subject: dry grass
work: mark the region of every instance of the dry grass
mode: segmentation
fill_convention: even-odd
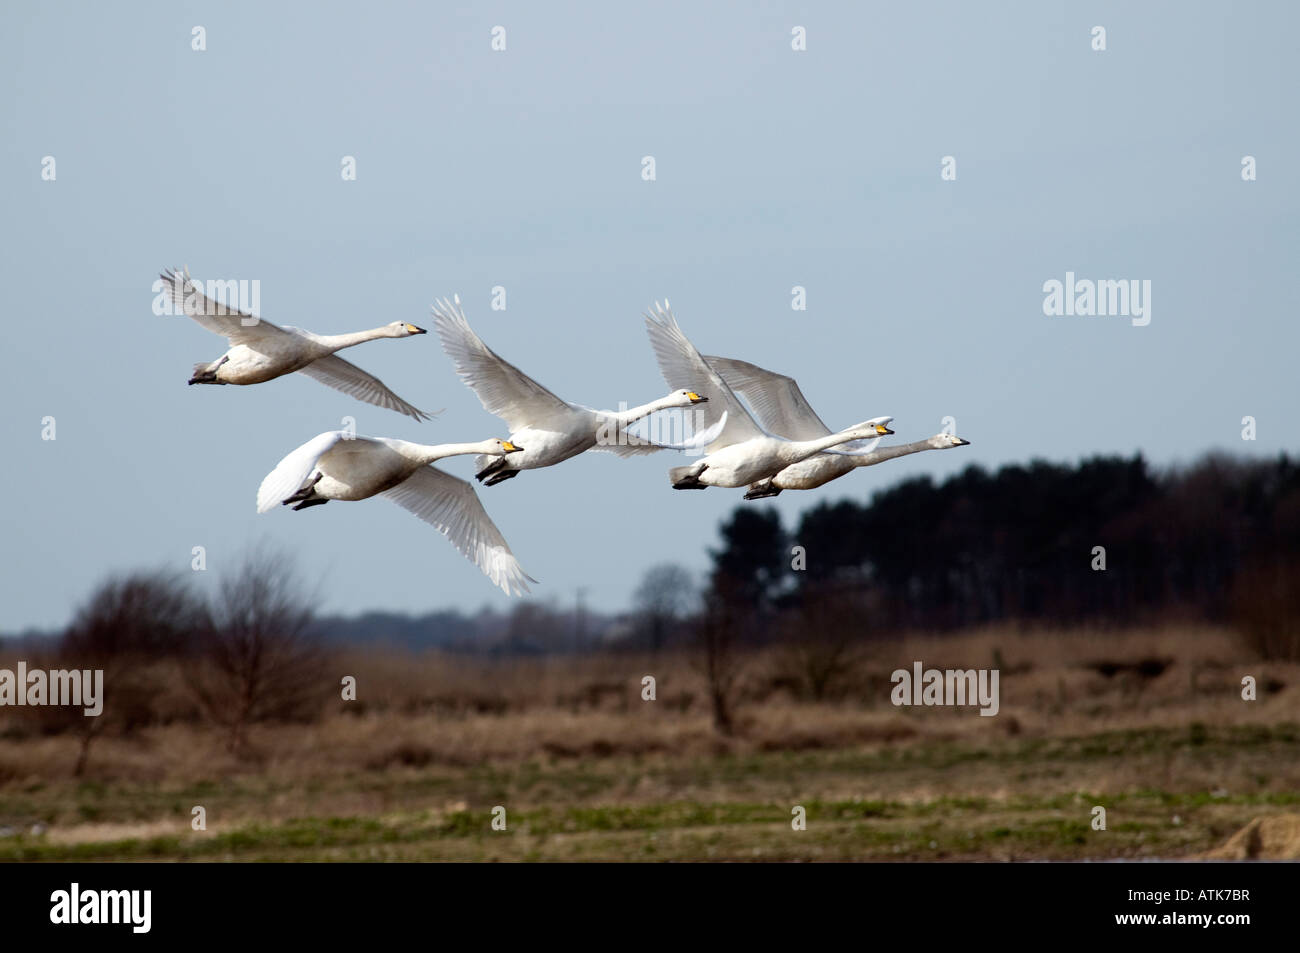
[[[358,702],[336,702],[312,725],[262,725],[252,732],[252,759],[231,756],[217,733],[187,713],[182,698],[162,699],[171,721],[96,741],[85,780],[70,779],[76,738],[35,734],[9,711],[0,726],[0,826],[26,832],[36,822],[49,831],[0,841],[24,856],[79,856],[92,845],[128,855],[154,843],[154,856],[186,856],[202,838],[216,857],[281,856],[305,836],[322,857],[575,857],[710,856],[827,857],[1070,856],[1095,850],[1182,854],[1209,849],[1254,816],[1283,808],[1300,786],[1300,763],[1293,756],[1300,713],[1300,666],[1252,661],[1229,631],[1172,627],[1153,630],[1055,633],[988,630],[953,638],[916,637],[865,646],[842,675],[833,699],[806,702],[797,661],[786,649],[757,652],[745,660],[735,737],[723,739],[712,730],[702,675],[683,654],[490,661],[438,654],[358,653],[338,658],[330,671],[357,678]],[[916,660],[935,668],[1000,668],[1000,715],[980,718],[975,709],[896,708],[889,702],[890,673]],[[558,811],[642,812],[655,837],[605,831],[610,822],[580,815],[556,835],[506,849],[494,843],[449,842],[498,803],[545,831]],[[1105,841],[1086,837],[1088,806],[1127,799],[1148,826]],[[826,834],[789,843],[788,805],[823,804]],[[324,834],[267,833],[263,825],[295,825],[304,817],[335,818]],[[672,821],[671,805],[692,805],[718,822]],[[206,835],[189,831],[189,810],[198,803],[210,812]],[[1263,686],[1255,703],[1240,698],[1240,680],[1249,673]],[[862,802],[894,805],[863,818],[843,806]],[[367,837],[406,841],[413,844],[369,853]],[[641,700],[641,678],[657,678],[657,700]],[[343,835],[334,828],[366,820],[380,825]]]

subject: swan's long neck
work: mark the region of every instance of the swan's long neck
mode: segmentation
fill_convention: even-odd
[[[612,420],[619,429],[623,429],[659,410],[675,405],[662,398],[655,401],[625,410],[621,410],[616,412],[604,411],[602,415]]]
[[[813,440],[791,442],[790,449],[801,458],[809,456],[813,454],[850,441],[864,438],[863,433],[850,431],[834,433],[827,436]]]
[[[902,456],[933,449],[939,449],[927,440],[923,440],[910,443],[890,446],[873,450],[869,452],[848,457],[857,467],[872,465]]]
[[[334,335],[314,335],[316,341],[334,351],[343,349],[378,339],[392,336],[391,331],[388,327],[381,327],[368,330]]]
[[[486,448],[480,443],[450,443],[438,445],[425,445],[419,444],[413,445],[416,449],[414,454],[424,465],[452,456],[484,453]]]

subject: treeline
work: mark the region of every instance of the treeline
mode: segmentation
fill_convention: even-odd
[[[437,649],[459,653],[509,656],[538,655],[585,651],[608,638],[617,638],[622,623],[614,616],[578,608],[573,604],[561,608],[553,599],[520,601],[505,612],[486,607],[473,614],[447,609],[416,615],[373,610],[356,616],[317,616],[308,628],[308,636],[321,642],[338,645],[400,648],[416,652]]]
[[[758,612],[757,630],[772,633],[760,620],[815,602],[848,601],[862,611],[861,626],[877,632],[904,629],[940,630],[1011,620],[1059,625],[1181,617],[1226,621],[1260,613],[1262,603],[1287,602],[1287,590],[1300,591],[1300,466],[1284,455],[1272,461],[1237,460],[1215,453],[1188,467],[1154,471],[1142,457],[1095,457],[1070,466],[1039,461],[989,471],[975,465],[938,483],[924,475],[876,492],[868,501],[821,501],[804,512],[795,527],[784,527],[775,508],[740,505],[721,528],[722,546],[713,553],[712,598],[743,600]],[[1273,617],[1267,625],[1294,625]]]

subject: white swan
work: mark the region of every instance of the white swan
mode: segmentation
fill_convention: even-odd
[[[710,399],[710,413],[725,413],[724,425],[716,440],[707,446],[707,455],[692,465],[670,468],[669,475],[675,489],[703,489],[709,486],[734,487],[743,486],[773,476],[786,467],[828,448],[853,441],[893,433],[886,425],[892,418],[875,418],[838,433],[827,432],[816,437],[790,439],[767,431],[738,399],[726,382],[684,335],[665,300],[664,306],[655,305],[654,312],[645,314],[647,330],[663,375],[671,387],[687,380],[699,381],[700,392]]]
[[[773,432],[792,439],[830,432],[806,400],[796,382],[790,377],[772,372],[747,362],[708,355],[706,359],[731,387],[749,401],[762,425]],[[951,434],[939,433],[925,440],[875,449],[876,440],[861,448],[828,450],[786,467],[774,476],[750,485],[744,499],[755,499],[777,495],[784,489],[804,490],[817,488],[860,467],[869,466],[917,452],[969,445],[968,441]]]
[[[659,410],[697,405],[707,401],[687,385],[656,401],[623,411],[600,411],[563,400],[493,352],[469,326],[457,295],[451,302],[444,299],[433,306],[434,324],[446,351],[464,382],[475,392],[486,411],[503,419],[510,431],[510,440],[526,448],[493,461],[479,459],[476,477],[490,486],[516,476],[520,470],[551,466],[589,450],[605,450],[624,456],[666,449],[687,450],[700,448],[715,439],[725,420],[681,443],[651,440],[627,433],[627,427]]]
[[[459,454],[500,455],[520,449],[508,441],[489,440],[478,443],[424,445],[393,439],[355,436],[343,431],[324,432],[288,454],[260,484],[256,504],[259,513],[294,502],[297,510],[335,500],[357,501],[381,494],[437,528],[468,559],[510,596],[529,592],[527,581],[537,582],[524,572],[497,527],[486,513],[471,484],[428,465],[434,461]]]
[[[380,380],[336,355],[336,351],[380,338],[401,338],[427,333],[421,328],[399,321],[371,330],[337,335],[321,335],[289,326],[282,327],[236,310],[206,297],[186,270],[166,270],[160,275],[170,293],[174,309],[195,319],[202,327],[227,338],[231,349],[215,361],[196,364],[189,384],[223,384],[246,385],[261,383],[297,371],[360,400],[422,420],[431,416],[398,397]]]

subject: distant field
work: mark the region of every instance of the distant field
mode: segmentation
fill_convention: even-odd
[[[871,648],[834,699],[813,703],[788,686],[788,660],[763,655],[749,660],[735,737],[720,737],[699,702],[699,674],[682,659],[554,659],[514,666],[442,658],[346,660],[369,706],[330,712],[315,724],[258,728],[253,760],[233,758],[204,725],[179,722],[97,740],[85,778],[71,778],[76,739],[6,729],[0,738],[0,830],[0,860],[986,860],[1193,857],[1219,845],[1254,818],[1300,811],[1300,674],[1292,667],[1235,661],[1227,633],[1197,630],[1083,636],[1062,649],[1045,638],[984,633],[954,640],[913,640]],[[987,666],[994,649],[1002,660],[1002,713],[989,719],[968,710],[894,708],[879,689],[895,661]],[[1235,687],[1244,671],[1270,685],[1257,702],[1242,702]],[[1152,676],[1093,662],[1172,659]],[[640,700],[640,675],[660,671],[658,701]],[[194,805],[207,809],[207,832],[189,828]],[[1093,806],[1106,808],[1107,830],[1091,829]],[[807,830],[790,827],[795,806],[806,809]],[[492,830],[492,809],[506,810],[506,831]]]

